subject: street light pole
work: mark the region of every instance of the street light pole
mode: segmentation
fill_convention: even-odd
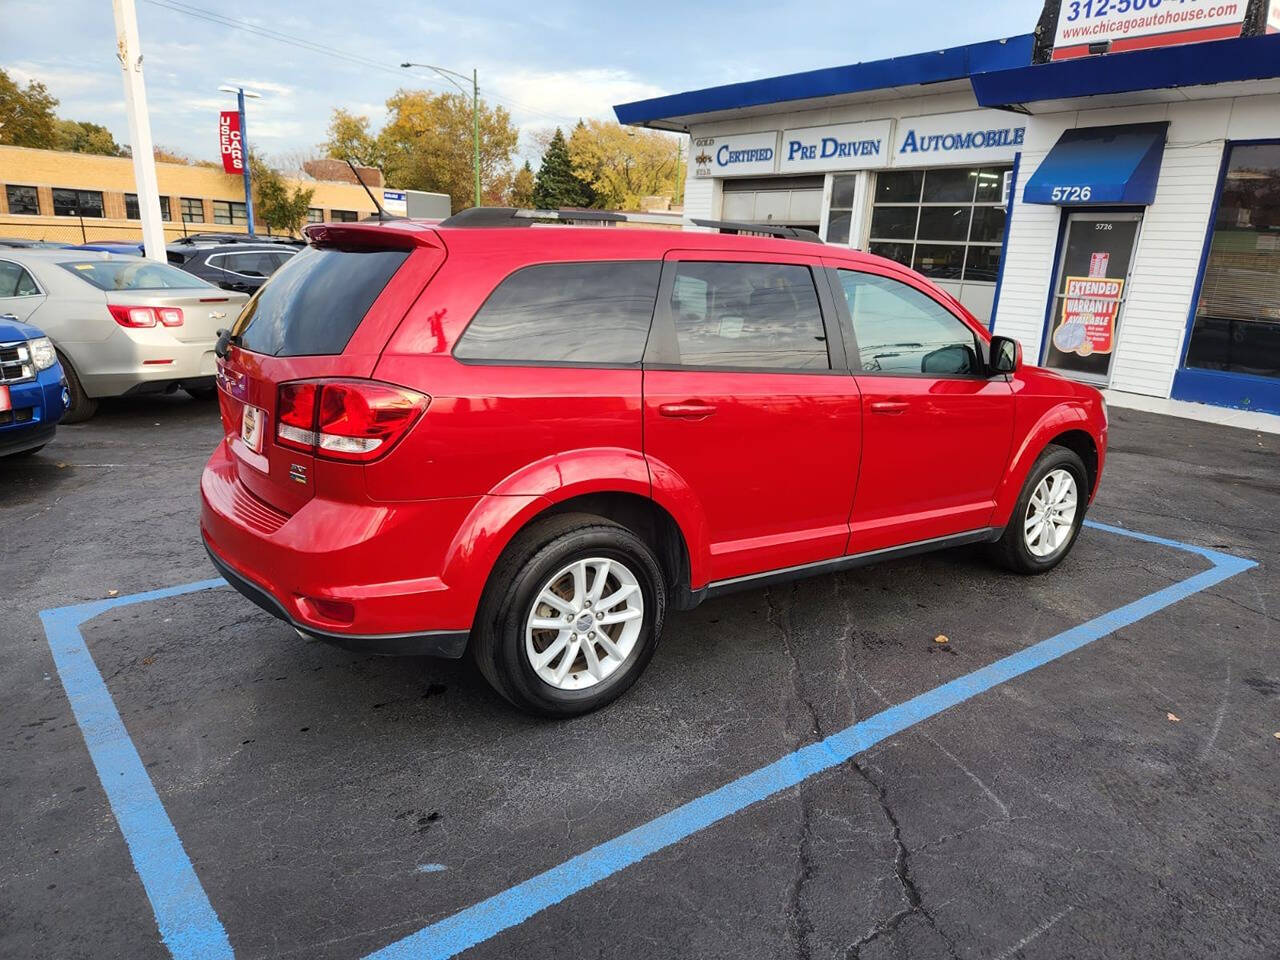
[[[459,72],[427,63],[403,62],[401,68],[425,68],[433,71],[458,88],[465,96],[467,90],[458,80],[471,81],[471,86],[473,113],[473,156],[474,178],[474,206],[479,207],[481,202],[480,149],[478,99],[478,72],[474,68],[470,78]]]
[[[245,91],[243,87],[237,86],[225,85],[218,88],[223,92],[233,92],[237,94],[237,99],[242,155],[242,173],[248,233],[251,238],[255,237],[255,221],[252,194],[249,143],[248,144],[245,102],[246,97],[257,99],[261,98],[259,94]]]

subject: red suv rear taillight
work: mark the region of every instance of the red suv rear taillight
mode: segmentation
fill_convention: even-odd
[[[278,390],[276,440],[282,445],[333,460],[363,462],[382,456],[405,434],[427,408],[430,398],[409,389],[369,380],[334,379],[283,383]]]

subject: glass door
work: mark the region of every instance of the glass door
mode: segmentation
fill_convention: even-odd
[[[1043,361],[1046,366],[1087,382],[1104,385],[1109,381],[1112,356],[1116,345],[1134,252],[1142,218],[1142,212],[1114,213],[1072,212],[1069,216],[1055,283],[1055,291]]]

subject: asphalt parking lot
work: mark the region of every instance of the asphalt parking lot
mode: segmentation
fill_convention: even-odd
[[[448,955],[414,934],[461,912],[453,930],[467,957],[987,957],[1274,957],[1280,953],[1280,852],[1275,799],[1280,782],[1280,437],[1113,409],[1111,458],[1090,519],[1258,562],[1080,646],[892,733],[648,853],[617,854],[616,837],[672,828],[665,816],[742,777],[1003,659],[1202,574],[1212,564],[1193,551],[1090,527],[1058,571],[1034,580],[997,572],[973,549],[917,558],[722,599],[672,617],[653,663],[628,696],[603,712],[561,723],[517,715],[465,663],[367,658],[303,639],[224,587],[110,606],[77,629],[92,660],[56,662],[39,611],[212,578],[196,529],[197,475],[220,433],[214,407],[179,396],[108,404],[90,424],[60,428],[57,441],[36,459],[0,461],[6,609],[0,672],[0,824],[0,956],[145,957],[226,955],[209,931],[164,942],[156,921],[206,897],[224,941],[240,957],[361,957],[399,943],[405,955]],[[67,695],[95,665],[162,808],[113,808],[93,761],[130,744],[100,736],[92,757]],[[139,871],[165,878],[169,823],[199,885],[145,886]],[[530,886],[546,870],[560,880]]]

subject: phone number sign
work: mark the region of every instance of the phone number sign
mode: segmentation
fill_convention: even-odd
[[[1054,346],[1062,353],[1074,353],[1082,357],[1098,354],[1109,354],[1114,348],[1115,324],[1125,280],[1100,277],[1067,277],[1064,291],[1064,303],[1060,323],[1052,337]]]
[[[1247,0],[1063,0],[1059,11],[1052,58],[1056,60],[1089,55],[1091,45],[1108,44],[1110,53],[1159,46],[1240,37],[1248,4]]]

